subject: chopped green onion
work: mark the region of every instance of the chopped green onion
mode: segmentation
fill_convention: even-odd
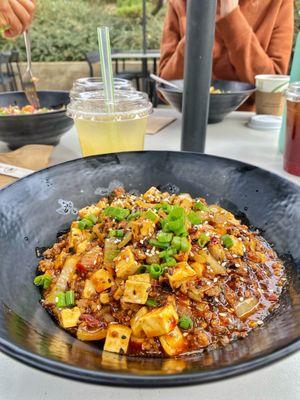
[[[180,250],[181,246],[181,238],[179,236],[175,236],[175,238],[174,236],[171,243],[171,247],[176,250]]]
[[[66,300],[65,293],[58,293],[55,300],[56,306],[59,308],[65,307],[66,305]]]
[[[190,248],[190,244],[187,238],[183,237],[182,239],[181,237],[181,245],[180,250],[183,252],[187,252]]]
[[[117,230],[111,229],[109,232],[109,237],[113,237],[122,238],[124,235],[124,231],[122,230]]]
[[[182,229],[184,225],[184,221],[180,219],[177,220],[171,221],[170,221],[165,224],[164,230],[175,232]]]
[[[192,319],[188,316],[187,315],[183,315],[179,320],[178,323],[179,327],[185,330],[190,329],[193,327],[193,323]]]
[[[163,264],[162,265],[164,268],[171,267],[175,266],[177,263],[176,259],[172,257],[166,257],[166,262]]]
[[[117,221],[121,221],[125,219],[129,216],[130,212],[128,209],[126,209],[119,207],[107,207],[104,211],[104,215],[108,216],[117,220]]]
[[[147,219],[148,219],[152,221],[152,222],[156,222],[158,219],[157,213],[156,215],[153,211],[149,210],[145,213],[146,220]]]
[[[65,303],[67,307],[70,306],[74,306],[75,302],[75,295],[74,291],[70,290],[72,291],[67,291],[65,294]]]
[[[129,221],[135,220],[137,219],[141,216],[141,212],[139,211],[136,212],[131,214],[127,217],[128,222]]]
[[[175,253],[176,255],[176,250],[171,248],[169,248],[159,253],[159,257],[162,258],[166,258],[174,255]]]
[[[152,278],[157,279],[163,274],[164,270],[164,269],[161,265],[157,264],[152,264],[146,268]]]
[[[90,221],[93,225],[97,223],[98,219],[95,215],[91,214],[87,216],[86,215],[85,219]]]
[[[80,230],[84,230],[86,228],[86,224],[84,218],[82,221],[81,219],[78,223],[78,227]]]
[[[161,209],[167,213],[169,214],[171,212],[174,207],[174,206],[171,205],[167,203],[159,203],[161,204],[157,204],[154,208],[158,210]]]
[[[224,246],[229,249],[230,248],[234,245],[234,243],[231,237],[229,236],[231,235],[226,234],[221,237],[221,241],[222,240]]]
[[[207,234],[203,233],[202,233],[198,239],[198,242],[199,246],[203,248],[210,240],[210,238]]]
[[[168,243],[172,241],[173,235],[172,233],[159,232],[157,235],[157,240],[160,242],[164,243]]]
[[[148,267],[150,266],[148,265],[144,264],[140,266],[138,270],[138,274],[139,273],[141,274],[146,272]]]
[[[44,274],[42,275],[36,276],[34,280],[34,284],[37,286],[42,286],[44,290],[45,289],[49,288],[50,285],[52,281],[52,277],[48,275]]]
[[[169,247],[169,244],[168,243],[164,243],[157,241],[159,240],[152,239],[148,242],[153,246],[161,248],[165,248],[165,249]]]
[[[202,223],[202,220],[201,219],[196,212],[192,211],[188,214],[188,218],[189,220],[192,224],[193,225],[198,225]]]
[[[91,215],[89,216],[84,218],[78,222],[78,228],[81,230],[92,228],[97,221],[97,218],[95,216]],[[94,221],[96,222],[93,222]]]
[[[185,212],[183,208],[178,206],[174,206],[169,215],[169,219],[172,220],[176,220],[184,218],[185,214]]]
[[[146,303],[147,306],[150,307],[156,307],[157,305],[157,304],[156,300],[152,299],[148,299]]]
[[[203,202],[197,201],[199,202],[196,202],[193,208],[196,210],[204,211],[208,211],[209,210],[207,206],[202,203]]]

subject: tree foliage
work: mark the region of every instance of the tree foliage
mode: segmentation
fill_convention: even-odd
[[[142,48],[142,28],[141,24],[142,10],[142,0],[43,0],[38,2],[38,12],[31,29],[33,61],[83,61],[85,53],[96,50],[98,46],[96,30],[97,26],[106,25],[110,27],[112,47],[116,49],[129,50],[137,50]],[[159,48],[164,17],[166,0],[147,0],[147,34],[148,48],[153,49]],[[24,39],[20,38],[16,41],[11,41],[0,39],[1,50],[19,49],[22,59],[25,59]],[[300,31],[300,0],[295,0],[295,32]]]
[[[33,61],[83,61],[85,53],[96,50],[98,46],[96,28],[102,24],[110,27],[112,47],[116,49],[131,50],[137,50],[142,48],[142,28],[141,24],[142,6],[141,0],[118,0],[114,1],[104,0],[43,0],[38,3],[37,15],[31,28],[32,48]],[[148,47],[154,49],[159,47],[164,15],[163,9],[155,17],[150,14],[154,2],[148,1],[148,31],[147,35]],[[1,50],[3,51],[15,48],[20,51],[21,59],[25,59],[25,50],[22,36],[16,41],[11,41],[0,39]]]

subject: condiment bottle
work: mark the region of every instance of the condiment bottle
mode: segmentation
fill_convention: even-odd
[[[287,106],[286,133],[286,138],[284,156],[284,169],[288,172],[294,175],[300,176],[300,82],[295,82],[290,84],[289,88],[286,92]]]

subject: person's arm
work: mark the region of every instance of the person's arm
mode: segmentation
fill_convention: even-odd
[[[221,35],[227,49],[229,59],[241,81],[254,82],[256,74],[286,74],[288,69],[289,62],[292,46],[294,20],[293,9],[293,0],[283,0],[272,35],[270,44],[266,52],[261,46],[255,34],[242,13],[239,7],[235,7],[233,11],[221,18],[217,21],[216,28]]]
[[[161,45],[161,54],[159,66],[159,75],[163,78],[168,80],[177,79],[183,79],[184,60],[185,36],[181,38],[180,35],[180,24],[179,17],[175,11],[171,2],[170,1],[168,8],[163,30]]]
[[[35,6],[36,0],[0,0],[0,28],[5,29],[4,36],[10,38],[12,38],[17,36],[24,32],[30,26],[35,10]]]

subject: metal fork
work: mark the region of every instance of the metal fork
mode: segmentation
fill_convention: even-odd
[[[30,39],[29,32],[26,30],[23,35],[24,35],[25,44],[26,48],[27,63],[27,67],[26,71],[22,77],[23,82],[23,86],[28,102],[37,109],[40,108],[40,104],[37,93],[35,84],[33,78],[32,70],[31,53],[31,43]]]

